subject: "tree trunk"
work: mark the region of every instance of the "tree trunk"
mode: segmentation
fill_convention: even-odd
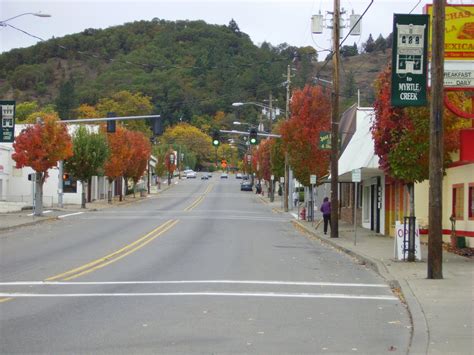
[[[109,184],[108,191],[108,203],[112,204],[112,180],[110,179],[108,179]]]
[[[35,184],[36,184],[35,199],[35,205],[34,216],[42,216],[43,214],[43,185],[44,181],[43,178],[43,173],[39,173],[37,171],[35,175],[36,179]]]
[[[82,182],[82,188],[81,208],[85,209],[86,207],[86,192],[88,187],[88,183],[83,181]]]

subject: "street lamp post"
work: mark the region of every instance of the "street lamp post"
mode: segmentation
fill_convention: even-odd
[[[38,13],[26,12],[28,13],[23,13],[12,17],[4,20],[0,21],[0,26],[5,27],[7,26],[6,22],[19,17],[27,15],[30,15],[38,17],[50,17],[52,16],[48,14]]]

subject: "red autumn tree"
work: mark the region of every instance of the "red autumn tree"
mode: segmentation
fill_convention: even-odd
[[[313,87],[308,85],[302,90],[298,90],[293,93],[291,104],[291,116],[289,120],[283,123],[280,129],[283,142],[283,150],[288,152],[290,164],[294,172],[294,175],[299,182],[307,186],[310,184],[310,175],[313,174],[319,177],[327,175],[329,167],[329,151],[319,149],[319,132],[330,130],[330,94],[320,87]]]
[[[147,168],[151,153],[151,145],[148,138],[142,133],[137,131],[126,131],[126,135],[127,139],[131,144],[132,154],[132,158],[127,162],[126,167],[124,173],[125,180],[131,179],[134,185],[133,190],[135,194],[135,187],[137,183],[144,173]]]
[[[42,215],[43,205],[42,206],[43,185],[48,176],[48,170],[57,166],[58,161],[67,159],[73,155],[71,136],[68,134],[67,127],[63,124],[59,124],[57,118],[53,115],[47,115],[43,118],[43,122],[28,126],[16,138],[13,147],[15,151],[12,156],[16,163],[16,168],[30,167],[36,172],[35,215],[39,216]]]
[[[109,149],[109,158],[104,167],[105,174],[108,178],[109,182],[108,201],[112,203],[112,182],[116,179],[123,177],[128,163],[133,157],[132,143],[127,139],[128,135],[126,129],[119,126],[117,126],[115,133],[108,133],[107,138]]]
[[[406,184],[410,195],[410,215],[414,217],[414,183],[426,180],[429,176],[429,123],[430,113],[428,107],[393,107],[390,102],[391,90],[391,69],[389,65],[384,71],[380,73],[375,83],[376,90],[375,113],[375,119],[371,128],[374,144],[375,153],[379,156],[379,164],[386,174],[393,178]],[[459,149],[459,129],[469,122],[464,121],[446,109],[444,115],[444,170],[451,161],[451,153]]]
[[[259,178],[262,178],[267,181],[270,181],[272,173],[271,164],[271,151],[273,144],[273,139],[265,139],[261,140],[255,152],[256,163],[258,164],[258,172]]]

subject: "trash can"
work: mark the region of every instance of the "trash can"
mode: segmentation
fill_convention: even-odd
[[[457,242],[456,240],[457,244],[456,242],[458,248],[466,248],[466,241],[465,237],[457,237]]]

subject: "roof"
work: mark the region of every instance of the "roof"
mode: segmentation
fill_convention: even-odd
[[[371,125],[371,119],[374,114],[373,108],[357,108],[356,121],[356,129],[351,139],[347,145],[339,159],[338,163],[339,181],[342,182],[348,182],[352,181],[352,170],[357,169],[361,169],[362,173],[362,179],[366,179],[375,176],[383,175],[383,172],[379,168],[378,157],[374,152],[374,143],[370,129]]]

